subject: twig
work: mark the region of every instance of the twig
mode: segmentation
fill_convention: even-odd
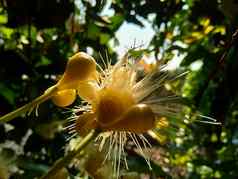
[[[81,150],[85,147],[93,140],[97,137],[100,132],[99,130],[92,130],[87,136],[83,138],[83,139],[78,145],[75,150],[72,151],[67,154],[67,155],[60,159],[56,161],[50,170],[43,176],[39,179],[49,179],[57,174],[57,172],[61,170],[64,167],[68,165],[69,165],[72,160],[73,159],[79,154]]]
[[[1,117],[0,118],[0,123],[4,123],[9,121],[23,114],[24,114],[34,108],[38,106],[38,105],[52,97],[57,90],[58,89],[57,86],[53,86],[47,90],[46,91],[45,93],[29,103],[17,109],[16,110],[9,113]]]

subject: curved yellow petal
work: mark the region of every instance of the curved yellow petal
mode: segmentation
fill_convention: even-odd
[[[77,93],[82,99],[90,103],[95,102],[97,101],[98,97],[99,86],[98,86],[96,82],[90,81],[84,81],[86,82],[82,82],[78,84]]]
[[[144,104],[137,104],[128,109],[119,119],[109,126],[103,128],[106,130],[122,131],[126,131],[136,133],[143,133],[153,128],[155,124],[155,116],[153,112],[149,106]]]
[[[67,90],[63,90],[56,92],[56,94],[51,98],[53,103],[57,106],[61,107],[65,107],[70,105],[75,101],[76,97],[76,90],[72,89],[65,89]]]
[[[76,118],[75,128],[74,129],[81,135],[79,136],[84,136],[88,134],[92,129],[96,129],[97,125],[97,123],[95,119],[95,114],[90,112],[85,112],[87,113],[84,113],[78,116],[77,120]]]

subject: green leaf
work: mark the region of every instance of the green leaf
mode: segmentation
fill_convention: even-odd
[[[0,24],[6,24],[8,20],[6,15],[0,15]]]
[[[15,99],[16,95],[13,91],[4,85],[5,84],[0,83],[0,91],[2,96],[6,99],[7,99],[10,104],[14,104]]]
[[[103,44],[107,44],[111,37],[110,35],[103,33],[101,34],[100,35],[100,43]]]
[[[14,31],[12,28],[4,27],[0,27],[0,33],[2,33],[5,38],[10,39],[11,39],[11,37]]]

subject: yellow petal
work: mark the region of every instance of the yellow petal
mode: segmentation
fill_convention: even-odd
[[[123,131],[127,131],[135,133],[143,133],[153,128],[155,123],[155,116],[153,112],[149,106],[144,104],[137,104],[139,105],[135,105],[128,109],[127,112],[122,115],[119,120],[110,125],[105,128],[106,130]]]
[[[78,95],[84,100],[90,103],[95,102],[97,101],[98,95],[99,87],[96,82],[90,81],[85,81],[87,82],[83,82],[79,83],[77,90]]]
[[[100,124],[102,126],[107,126],[113,123],[119,119],[122,114],[128,110],[128,108],[129,108],[135,104],[134,99],[131,93],[128,91],[115,88],[105,88],[99,91],[99,97],[98,104],[96,104],[95,108],[97,115],[97,120]]]
[[[97,125],[95,118],[95,114],[93,113],[88,112],[80,115],[79,115],[77,119],[76,118],[75,129],[80,135],[81,136],[85,136],[87,134],[92,130],[90,129],[94,129],[98,126]]]
[[[65,89],[67,90],[62,90],[57,92],[52,98],[52,102],[56,105],[60,107],[63,107],[71,105],[75,100],[76,98],[76,90],[72,89]]]

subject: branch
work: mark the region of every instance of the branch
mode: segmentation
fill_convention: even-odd
[[[39,179],[49,179],[57,174],[57,172],[61,170],[64,167],[70,164],[71,161],[79,154],[81,150],[85,147],[93,140],[97,137],[100,132],[99,130],[91,130],[91,132],[85,137],[83,139],[78,145],[75,150],[71,151],[65,156],[56,161],[50,170],[43,176]]]
[[[30,111],[36,107],[43,102],[47,100],[52,97],[57,90],[58,89],[57,86],[53,86],[46,90],[45,93],[34,100],[17,109],[16,110],[9,113],[1,117],[0,118],[0,123],[4,123],[9,121],[21,115],[26,113],[26,112]]]

